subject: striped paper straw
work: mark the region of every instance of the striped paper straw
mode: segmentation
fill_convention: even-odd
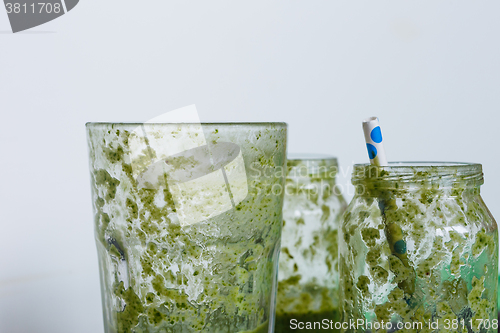
[[[383,144],[383,139],[379,123],[379,119],[376,117],[371,117],[363,120],[363,129],[367,148],[370,161],[372,165],[381,166],[387,166],[388,164]]]

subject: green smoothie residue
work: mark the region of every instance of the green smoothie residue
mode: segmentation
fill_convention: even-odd
[[[165,172],[139,186],[137,170],[147,169],[157,154],[153,149],[145,149],[135,155],[131,154],[130,139],[134,125],[119,125],[119,130],[109,123],[88,126],[91,167],[91,176],[95,218],[95,228],[101,271],[106,331],[111,333],[210,332],[267,332],[271,317],[272,299],[277,253],[281,230],[281,197],[272,194],[271,187],[282,184],[282,178],[268,172],[284,164],[284,145],[276,149],[276,142],[285,143],[286,128],[280,126],[263,129],[249,129],[261,135],[260,142],[241,140],[242,131],[218,131],[216,124],[207,126],[207,142],[238,142],[248,161],[260,161],[251,165],[246,165],[248,177],[248,194],[244,201],[222,215],[195,224],[182,226],[176,211],[176,203]],[[190,135],[181,127],[167,124],[159,127],[155,137],[174,135]],[[252,177],[249,170],[256,170],[268,176]]]
[[[413,332],[451,332],[445,328],[446,322],[465,322],[467,327],[456,332],[493,332],[492,326],[479,329],[480,319],[492,322],[497,318],[497,291],[498,252],[497,227],[479,195],[479,186],[482,182],[482,176],[471,171],[456,171],[451,167],[448,175],[436,167],[428,167],[426,171],[409,167],[396,175],[393,171],[371,166],[360,166],[355,169],[353,180],[357,193],[349,206],[342,225],[340,237],[346,241],[339,246],[340,273],[344,278],[341,288],[341,299],[343,311],[343,321],[362,318],[372,322],[420,322],[424,328]],[[429,323],[439,321],[438,330],[429,329]]]
[[[288,160],[288,172],[285,199],[283,211],[284,217],[279,272],[275,332],[282,333],[294,331],[291,326],[292,322],[321,322],[325,320],[338,322],[340,318],[338,306],[338,224],[341,216],[346,206],[343,198],[335,188],[336,163],[335,159],[315,160],[292,160]],[[296,331],[317,332],[321,330],[305,329]]]

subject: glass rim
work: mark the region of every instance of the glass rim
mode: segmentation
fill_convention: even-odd
[[[398,161],[394,162],[389,162],[387,166],[375,166],[368,163],[362,163],[354,164],[354,168],[364,168],[368,166],[371,166],[383,169],[394,170],[401,170],[407,168],[426,170],[437,168],[443,168],[447,167],[456,169],[458,170],[470,168],[482,168],[482,164],[478,163],[462,162],[455,162],[433,161]]]
[[[316,161],[337,161],[338,160],[336,156],[326,154],[306,153],[288,153],[287,156],[287,160],[292,161],[309,161],[307,160]]]
[[[301,153],[297,154],[292,153],[287,155],[287,179],[308,178],[334,179],[338,171],[338,161],[336,157],[331,155],[307,153]]]
[[[399,183],[432,184],[439,184],[445,186],[451,185],[474,186],[483,185],[483,175],[482,164],[477,163],[459,162],[433,162],[419,161],[417,162],[390,162],[388,166],[375,166],[367,163],[361,164],[355,164],[353,168],[352,179],[353,186],[359,184],[365,181],[376,182],[382,187],[391,187]]]

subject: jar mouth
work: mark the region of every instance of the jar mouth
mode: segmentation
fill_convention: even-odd
[[[357,164],[353,166],[352,184],[356,186],[367,182],[376,184],[380,187],[389,188],[399,188],[399,184],[432,185],[436,185],[442,187],[453,187],[457,186],[461,187],[478,186],[482,185],[484,181],[483,176],[482,165],[477,163],[453,162],[392,162],[387,166],[375,166],[368,164]]]
[[[335,178],[338,171],[338,161],[336,157],[328,155],[318,154],[292,154],[294,153],[288,155],[287,164],[287,179],[308,178],[317,178],[324,179]]]

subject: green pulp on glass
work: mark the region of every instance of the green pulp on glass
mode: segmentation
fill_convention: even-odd
[[[263,123],[259,124],[202,124],[207,144],[226,142],[237,144],[242,153],[248,186],[248,195],[240,202],[233,202],[234,207],[223,213],[192,224],[180,224],[179,210],[173,192],[166,181],[170,174],[160,174],[158,186],[139,187],[131,156],[135,156],[135,167],[141,167],[141,157],[145,163],[159,152],[154,149],[133,154],[134,146],[151,140],[184,136],[195,141],[199,133],[191,132],[187,125],[175,124],[87,124],[92,193],[95,222],[95,232],[100,268],[105,333],[210,332],[272,332],[274,317],[278,252],[282,223],[282,195],[272,191],[272,187],[283,186],[284,176],[279,174],[279,170],[285,167],[286,153],[286,123]],[[192,209],[193,214],[206,211],[206,205],[219,205],[221,189],[213,188],[213,192],[209,189],[203,189],[204,201]],[[144,126],[149,134],[140,141],[131,137],[139,126]]]
[[[343,240],[339,247],[339,266],[342,279],[340,286],[340,298],[343,322],[360,320],[371,323],[410,324],[414,332],[496,332],[497,318],[497,302],[498,250],[497,225],[480,196],[480,186],[483,182],[482,165],[461,163],[392,163],[386,167],[355,165],[352,180],[356,193],[344,216],[339,238]],[[350,327],[342,332],[365,332],[366,325],[354,329]]]
[[[330,157],[320,157],[305,156],[301,158],[289,158],[285,191],[285,199],[283,213],[284,217],[279,265],[278,291],[276,315],[276,333],[291,332],[291,321],[304,322],[320,322],[324,320],[337,322],[339,318],[338,305],[338,246],[337,241],[339,220],[346,207],[346,203],[341,194],[341,189],[336,186],[335,179],[337,172],[337,159]],[[306,332],[312,332],[315,330],[302,330]]]

